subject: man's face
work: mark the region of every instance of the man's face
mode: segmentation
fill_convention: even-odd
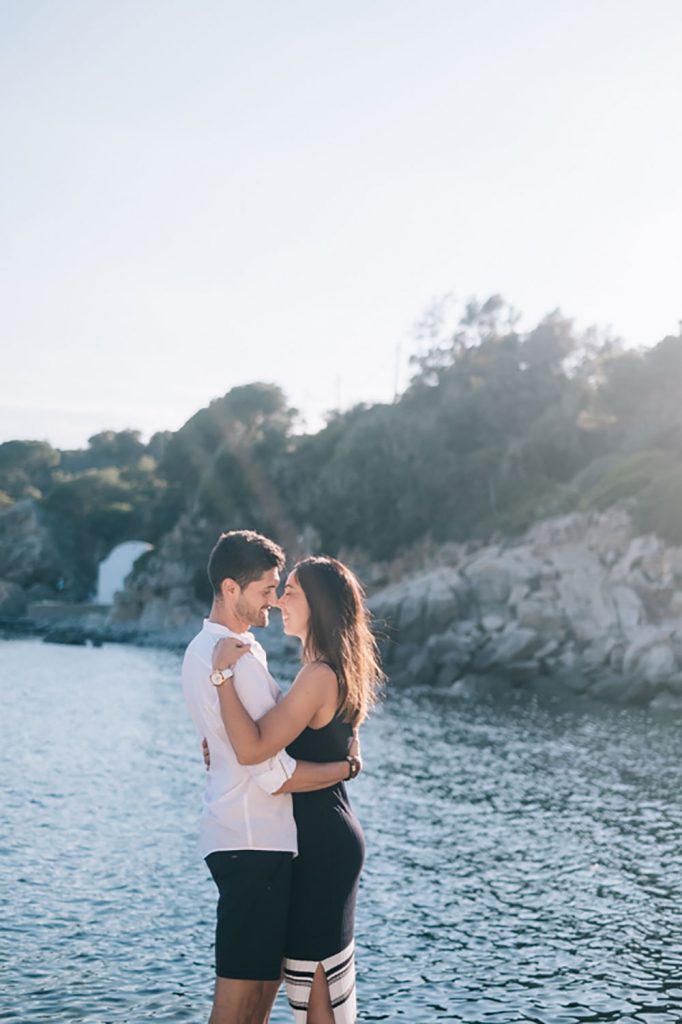
[[[270,608],[277,603],[277,588],[279,581],[279,571],[275,567],[265,573],[257,580],[250,582],[244,589],[239,588],[235,605],[235,611],[241,620],[252,626],[261,627],[268,625]]]

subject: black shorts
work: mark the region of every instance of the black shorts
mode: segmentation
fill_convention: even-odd
[[[248,850],[212,852],[205,859],[219,891],[215,945],[216,975],[220,978],[254,980],[278,980],[281,975],[289,908],[293,854],[288,852]]]

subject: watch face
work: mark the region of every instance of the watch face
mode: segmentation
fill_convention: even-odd
[[[210,680],[214,686],[220,686],[224,681],[223,673],[219,670],[214,670],[210,675]]]

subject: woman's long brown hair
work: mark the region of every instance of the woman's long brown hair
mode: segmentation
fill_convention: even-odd
[[[310,610],[309,625],[303,651],[304,661],[323,661],[329,663],[336,673],[340,688],[339,709],[345,719],[355,725],[362,722],[377,699],[379,690],[385,678],[380,663],[376,640],[370,628],[370,617],[365,605],[363,588],[351,570],[334,558],[323,556],[313,556],[303,560],[295,566],[293,572],[306,597]]]

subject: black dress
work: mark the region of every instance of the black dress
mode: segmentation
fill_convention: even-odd
[[[323,790],[293,794],[293,804],[298,836],[299,855],[294,859],[292,895],[284,972],[288,996],[296,1024],[305,1024],[312,979],[320,962],[325,972],[336,1024],[352,1024],[356,1019],[354,944],[354,923],[357,888],[364,857],[364,839],[361,827],[351,808],[344,782]],[[319,729],[306,728],[286,749],[296,759],[320,763],[343,760],[350,751],[354,728],[337,713],[330,723]]]

